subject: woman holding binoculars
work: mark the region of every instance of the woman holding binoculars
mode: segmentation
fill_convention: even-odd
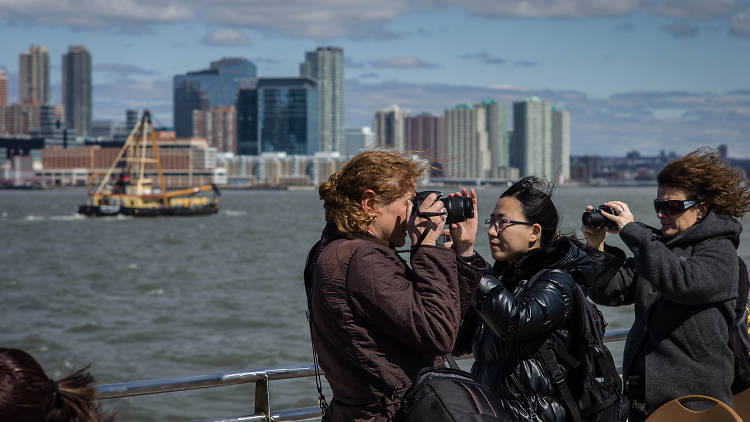
[[[368,151],[357,155],[320,185],[319,194],[324,203],[326,224],[321,239],[310,252],[305,270],[305,278],[313,344],[333,393],[333,399],[324,416],[328,421],[391,421],[401,406],[398,396],[406,391],[419,370],[429,366],[444,366],[442,355],[451,352],[458,330],[459,321],[487,264],[472,250],[477,229],[476,193],[463,190],[460,196],[467,199],[473,208],[473,217],[449,225],[453,241],[452,249],[436,245],[446,221],[445,205],[434,192],[421,199],[419,216],[411,202],[416,193],[416,182],[425,169],[413,161],[388,152]],[[410,258],[411,267],[399,256],[394,247],[404,246],[407,233],[413,241]],[[383,391],[376,379],[392,387],[395,391]]]
[[[654,207],[661,224],[661,230],[637,223],[627,203],[612,200],[603,204],[617,213],[600,212],[603,216],[615,224],[613,228],[597,229],[584,226],[582,230],[594,262],[594,274],[589,293],[594,302],[607,306],[634,305],[635,319],[625,346],[623,362],[623,380],[631,405],[629,421],[641,421],[668,400],[690,394],[709,395],[732,406],[733,356],[728,344],[730,321],[734,314],[739,274],[738,244],[742,226],[738,220],[750,209],[750,189],[741,170],[728,167],[716,153],[708,149],[699,149],[667,165],[658,175],[658,187]],[[618,235],[632,252],[634,257],[627,258],[622,250],[604,243],[607,232]]]

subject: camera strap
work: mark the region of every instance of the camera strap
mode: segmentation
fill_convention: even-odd
[[[423,230],[418,239],[416,243],[412,245],[412,249],[420,246],[426,237],[428,233],[431,228],[428,227]],[[444,215],[444,213],[430,212],[422,212],[417,209],[416,216],[423,218],[426,218]],[[411,249],[404,249],[400,250],[396,250],[397,253],[404,253],[411,252]]]

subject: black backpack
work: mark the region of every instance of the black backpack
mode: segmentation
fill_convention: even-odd
[[[743,260],[739,258],[739,273],[738,296],[736,303],[733,322],[730,326],[729,337],[729,343],[735,358],[734,380],[732,386],[732,393],[737,394],[749,388],[750,388],[750,282],[748,279],[748,270]]]
[[[512,419],[506,416],[497,395],[466,372],[457,369],[441,368],[424,368],[416,377],[413,385],[404,397],[401,408],[397,417],[398,422],[492,422],[509,421]]]
[[[558,390],[571,420],[575,422],[585,421],[590,422],[624,422],[628,413],[628,403],[622,392],[622,383],[611,354],[603,341],[605,330],[607,324],[598,308],[586,298],[580,286],[575,283],[574,296],[574,314],[570,326],[578,328],[572,332],[572,342],[574,349],[570,353],[562,347],[555,347],[553,340],[549,340],[541,347],[539,352],[543,362]],[[567,383],[565,378],[561,363],[567,370]],[[549,271],[563,271],[558,268]],[[537,278],[543,271],[531,278]]]

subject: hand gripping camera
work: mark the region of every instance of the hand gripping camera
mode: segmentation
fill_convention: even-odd
[[[438,196],[436,200],[442,201],[447,212],[446,221],[447,224],[462,222],[470,218],[474,217],[474,211],[472,199],[467,197],[459,196],[449,197],[443,196],[441,192],[437,191],[424,191],[416,193],[416,194],[413,200],[414,209],[418,216],[424,217],[419,211],[420,206],[429,194],[434,193]]]
[[[600,205],[595,209],[583,213],[582,220],[583,225],[591,228],[604,229],[612,229],[617,228],[617,224],[613,221],[608,219],[602,215],[602,211],[614,215],[620,214],[615,209],[604,205]]]

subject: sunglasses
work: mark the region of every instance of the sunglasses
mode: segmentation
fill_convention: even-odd
[[[654,207],[655,211],[669,217],[678,215],[682,213],[686,210],[694,206],[700,202],[693,200],[662,200],[654,199]]]

